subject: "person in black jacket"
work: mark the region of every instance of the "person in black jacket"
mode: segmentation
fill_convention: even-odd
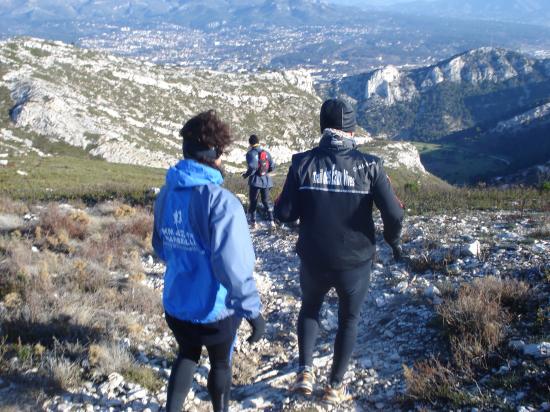
[[[254,228],[256,225],[256,211],[258,200],[258,194],[260,194],[262,202],[268,214],[269,226],[274,227],[273,206],[270,200],[270,189],[274,186],[269,173],[273,171],[275,166],[271,156],[269,152],[260,146],[258,137],[254,134],[249,137],[250,150],[247,152],[246,157],[248,168],[246,172],[242,174],[243,178],[248,178],[249,190],[249,207],[248,211],[250,224]]]
[[[353,136],[356,125],[355,112],[347,102],[339,99],[330,99],[323,103],[320,114],[320,122],[322,137],[318,146],[308,151],[294,155],[282,192],[275,205],[275,217],[282,222],[300,221],[297,251],[301,261],[300,282],[302,293],[302,303],[298,321],[299,363],[300,369],[292,389],[307,395],[313,392],[314,377],[312,369],[314,345],[318,334],[320,309],[326,294],[331,288],[335,288],[339,299],[338,330],[335,341],[333,362],[328,384],[324,391],[323,400],[328,403],[336,404],[350,399],[343,381],[356,340],[360,311],[368,289],[373,256],[375,252],[375,228],[372,215],[374,203],[380,211],[384,226],[384,238],[391,247],[396,261],[401,257],[400,237],[403,215],[403,207],[394,192],[383,167],[382,159],[357,151]]]

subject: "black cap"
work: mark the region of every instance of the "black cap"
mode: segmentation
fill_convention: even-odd
[[[255,134],[251,134],[249,138],[249,144],[251,145],[255,145],[259,143],[259,139]]]
[[[320,121],[321,133],[327,128],[330,128],[340,130],[347,132],[351,132],[355,131],[356,125],[356,116],[353,107],[347,102],[341,99],[329,99],[324,102],[321,108],[320,115]]]

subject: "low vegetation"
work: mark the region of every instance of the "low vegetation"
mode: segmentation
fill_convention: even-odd
[[[162,186],[164,179],[165,170],[139,166],[110,163],[96,159],[63,155],[52,157],[38,157],[28,156],[10,159],[8,166],[0,169],[0,187],[4,196],[25,200],[31,202],[53,200],[80,200],[91,203],[117,198],[123,199],[131,203],[137,203],[144,204],[150,202],[154,195],[150,188]]]
[[[0,300],[3,304],[0,313],[0,326],[2,333],[0,344],[0,376],[23,383],[31,390],[39,390],[31,396],[38,400],[50,391],[71,389],[84,380],[100,379],[114,371],[121,373],[130,381],[149,388],[157,388],[160,381],[155,372],[140,364],[135,356],[136,346],[148,339],[144,325],[154,325],[155,332],[163,333],[165,327],[159,293],[147,285],[141,257],[151,252],[152,215],[150,209],[114,202],[103,203],[85,211],[66,204],[49,203],[33,205],[27,211],[24,203],[4,199],[1,203],[3,211],[28,213],[30,217],[17,229],[0,233]],[[120,347],[120,339],[129,337],[135,343],[130,347]],[[43,381],[39,386],[34,384]]]
[[[443,301],[438,308],[439,324],[448,342],[448,352],[416,363],[411,367],[404,366],[404,373],[407,384],[408,399],[440,407],[457,407],[474,406],[492,409],[506,408],[501,396],[495,396],[494,390],[510,392],[512,397],[519,392],[526,391],[526,399],[539,403],[550,396],[550,387],[537,378],[548,367],[544,361],[533,359],[522,362],[515,360],[517,355],[508,345],[509,339],[526,332],[535,337],[548,338],[550,331],[549,318],[545,315],[548,308],[543,295],[549,291],[550,284],[532,286],[523,281],[486,277],[462,284],[456,292],[443,294]],[[487,373],[496,368],[501,372],[486,379]]]
[[[153,188],[163,185],[164,170],[106,163],[99,160],[66,155],[54,158],[29,158],[12,161],[9,167],[0,169],[0,214],[4,217],[0,224],[0,317],[0,378],[20,383],[28,389],[15,395],[14,405],[39,402],[53,392],[67,390],[86,381],[100,381],[113,372],[121,373],[125,379],[152,390],[158,390],[163,381],[155,370],[141,363],[138,347],[149,338],[166,332],[159,293],[147,284],[152,275],[144,270],[143,261],[152,252],[151,245]],[[448,343],[448,354],[418,363],[405,370],[411,401],[465,406],[492,404],[485,387],[494,386],[525,387],[529,365],[522,366],[501,377],[503,382],[491,381],[480,385],[482,394],[471,389],[486,369],[494,367],[495,357],[507,358],[505,342],[521,316],[541,336],[550,336],[547,307],[538,302],[536,290],[526,283],[488,278],[454,290],[451,285],[442,295],[445,300],[439,309],[439,321]],[[397,179],[397,192],[409,214],[451,213],[468,210],[514,210],[518,215],[533,211],[550,211],[550,191],[522,188],[502,190],[491,188],[453,188]],[[246,202],[247,182],[238,175],[227,175],[225,186]],[[440,270],[444,272],[452,260],[451,256],[437,267],[430,261],[418,261],[415,271]],[[530,236],[534,239],[548,239],[547,225],[534,226]],[[280,172],[275,178],[274,198],[280,191],[286,175]],[[541,387],[533,385],[542,395],[529,391],[530,396],[547,396],[548,388]],[[133,343],[128,346],[120,344],[125,337]],[[155,325],[152,330],[143,325]]]

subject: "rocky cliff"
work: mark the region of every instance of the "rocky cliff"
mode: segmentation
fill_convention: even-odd
[[[331,95],[345,95],[357,104],[361,125],[374,136],[395,137],[416,140],[435,140],[450,133],[466,129],[480,124],[497,123],[531,110],[537,117],[537,107],[548,103],[550,92],[550,60],[538,60],[513,51],[486,47],[469,51],[440,62],[432,66],[413,69],[402,69],[390,66],[365,74],[348,77],[322,88],[324,93]]]

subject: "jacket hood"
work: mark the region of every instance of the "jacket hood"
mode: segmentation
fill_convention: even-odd
[[[215,184],[219,185],[223,183],[223,178],[221,172],[213,168],[193,160],[185,159],[180,161],[174,166],[170,167],[167,172],[166,179],[166,185],[175,188],[182,188],[198,186],[210,184]]]
[[[324,131],[320,141],[319,146],[338,150],[341,149],[352,149],[356,147],[356,141],[351,137],[345,136],[341,131],[333,129],[328,128],[324,130]]]

